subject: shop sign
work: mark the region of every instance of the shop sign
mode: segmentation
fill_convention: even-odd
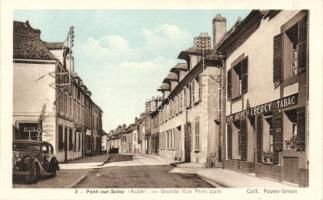
[[[277,110],[283,109],[288,107],[293,106],[298,104],[298,93],[291,95],[277,100],[253,107],[233,114],[229,116],[227,116],[226,121],[229,122],[238,120],[243,119],[247,117],[252,117],[258,115],[267,113]]]

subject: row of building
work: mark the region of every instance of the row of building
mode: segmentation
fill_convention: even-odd
[[[297,184],[301,186],[308,186],[308,102],[309,98],[308,57],[308,24],[309,12],[305,10],[252,10],[243,20],[239,19],[229,31],[226,27],[226,18],[218,15],[213,20],[213,39],[206,33],[202,33],[194,39],[193,46],[179,53],[178,58],[184,60],[170,69],[169,73],[163,80],[158,90],[162,95],[146,102],[146,111],[129,126],[121,126],[107,135],[107,149],[116,148],[125,153],[139,153],[156,154],[180,161],[199,163],[211,167],[220,167],[241,172],[251,172],[260,177],[265,177]]]
[[[102,120],[102,110],[91,98],[91,93],[81,78],[74,70],[74,59],[72,53],[72,48],[74,41],[74,31],[73,26],[69,32],[66,40],[62,42],[46,42],[41,39],[41,31],[32,27],[28,21],[24,22],[14,21],[13,26],[13,139],[27,139],[47,141],[53,145],[55,154],[60,162],[64,162],[100,152],[101,148]]]

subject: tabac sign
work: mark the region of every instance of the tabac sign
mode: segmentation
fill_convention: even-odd
[[[298,93],[291,95],[280,99],[253,107],[233,114],[229,116],[227,116],[226,121],[229,122],[239,120],[248,117],[250,117],[258,115],[263,114],[277,110],[283,109],[288,107],[293,106],[298,104]]]

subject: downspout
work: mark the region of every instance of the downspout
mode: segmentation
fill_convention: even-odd
[[[226,137],[225,133],[226,129],[225,124],[226,126],[226,65],[225,58],[223,57],[221,58],[222,66],[221,71],[222,75],[221,82],[221,90],[224,92],[222,92],[220,97],[222,98],[220,102],[221,106],[220,131],[220,138],[222,139],[221,150],[221,161],[223,165],[223,162],[226,158]],[[221,166],[224,167],[224,165]]]

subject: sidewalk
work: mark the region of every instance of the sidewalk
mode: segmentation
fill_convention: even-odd
[[[207,168],[196,171],[196,174],[203,178],[216,183],[224,187],[232,188],[236,188],[259,187],[276,187],[285,188],[292,187],[292,186],[273,181],[268,180],[251,175],[237,172],[230,170],[218,168]]]

